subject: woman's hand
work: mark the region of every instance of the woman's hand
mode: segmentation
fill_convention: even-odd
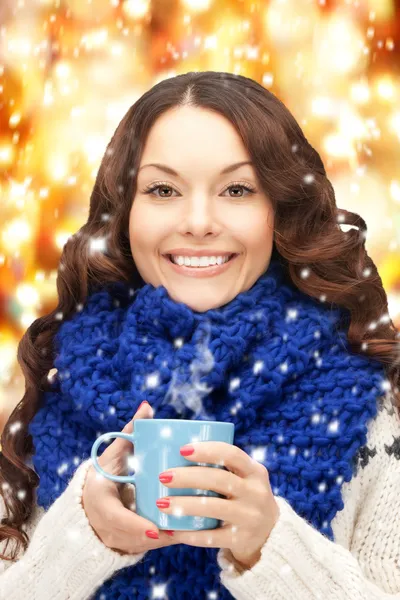
[[[122,554],[136,554],[174,544],[174,537],[162,530],[151,522],[125,507],[121,499],[124,484],[113,482],[105,478],[95,470],[94,466],[90,466],[85,481],[82,498],[82,504],[91,525],[99,539],[107,546]],[[132,444],[121,438],[116,438],[104,451],[98,458],[98,462],[104,470],[114,475],[127,474],[126,460],[128,455],[132,453]],[[144,403],[139,408],[131,421],[124,427],[123,432],[132,433],[135,419],[153,418],[153,411],[148,403]],[[157,535],[160,539],[152,539],[145,534],[149,531]]]
[[[216,518],[225,521],[222,527],[211,530],[191,531],[174,531],[174,543],[182,543],[194,546],[225,548],[230,550],[234,559],[246,568],[250,568],[259,560],[261,551],[279,517],[279,508],[270,486],[268,470],[237,446],[223,442],[197,442],[180,448],[182,455],[189,460],[225,466],[227,470],[201,466],[179,467],[168,469],[162,474],[174,475],[169,483],[159,478],[167,488],[189,488],[211,490],[226,496],[225,498],[186,496],[166,496],[162,499],[170,498],[169,508],[158,508],[168,514],[200,516]],[[191,447],[195,450],[191,455],[185,455],[181,450]]]

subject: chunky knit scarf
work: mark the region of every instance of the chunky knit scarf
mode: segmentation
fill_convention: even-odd
[[[357,453],[366,443],[367,423],[376,416],[385,378],[382,363],[349,352],[346,333],[349,322],[345,309],[318,301],[299,291],[290,281],[280,263],[275,258],[252,287],[221,307],[200,313],[171,298],[165,287],[146,284],[135,291],[127,283],[115,283],[91,292],[84,306],[62,324],[55,337],[57,374],[30,426],[35,448],[33,465],[40,478],[37,494],[38,504],[47,509],[65,489],[79,462],[90,457],[91,446],[99,434],[109,431],[120,431],[132,417],[143,400],[147,399],[155,410],[155,418],[215,420],[235,423],[235,444],[268,467],[273,493],[285,497],[298,514],[334,542],[331,521],[343,507],[340,487],[356,473]],[[97,590],[95,599],[151,598],[153,585],[168,583],[166,592],[169,600],[188,600],[204,598],[212,590],[220,600],[233,597],[220,582],[216,548],[203,548],[181,544],[151,551],[138,564],[120,570]]]

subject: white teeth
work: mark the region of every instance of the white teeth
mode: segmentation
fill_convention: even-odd
[[[180,266],[184,265],[190,267],[205,267],[215,265],[217,264],[220,265],[226,262],[230,259],[230,256],[226,256],[224,257],[220,256],[216,257],[215,256],[209,257],[197,257],[171,256],[171,260],[176,264],[180,265]]]

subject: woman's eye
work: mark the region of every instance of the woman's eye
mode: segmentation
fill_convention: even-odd
[[[165,184],[157,184],[145,189],[143,193],[148,194],[152,194],[159,198],[170,198],[172,195],[161,195],[161,196],[154,194],[155,191],[161,189],[163,194],[167,190],[175,190],[172,186]],[[251,194],[256,193],[256,189],[248,185],[242,184],[230,184],[223,192],[223,193],[231,189],[237,190],[240,189],[245,190]],[[235,198],[240,198],[244,197],[243,193],[239,195],[237,193],[230,197]]]
[[[144,193],[147,194],[153,194],[156,190],[160,189],[164,192],[166,190],[171,190],[175,189],[168,185],[164,184],[158,184],[156,185],[145,189]],[[158,196],[156,197],[163,198],[167,198],[172,196]]]

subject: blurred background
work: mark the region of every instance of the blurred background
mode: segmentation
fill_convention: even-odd
[[[227,71],[251,77],[278,96],[295,116],[311,144],[320,152],[336,194],[337,206],[359,213],[369,226],[366,247],[378,268],[389,300],[389,313],[396,326],[400,326],[400,3],[394,0],[60,0],[0,0],[0,430],[25,391],[25,382],[17,360],[17,344],[30,323],[57,306],[56,277],[63,245],[87,220],[90,194],[104,150],[120,120],[137,98],[158,81],[189,71]]]

